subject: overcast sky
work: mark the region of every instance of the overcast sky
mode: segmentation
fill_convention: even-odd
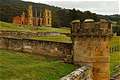
[[[99,14],[109,15],[114,14],[120,14],[120,8],[119,10],[120,4],[120,0],[24,0],[22,1],[27,1],[39,3],[50,4],[48,5],[56,6],[64,8],[69,8],[70,9],[75,8],[80,10],[83,11],[89,10],[89,11]]]

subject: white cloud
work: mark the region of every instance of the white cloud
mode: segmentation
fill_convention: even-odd
[[[119,15],[120,13],[120,0],[119,1],[119,5],[118,3],[119,7]]]
[[[96,13],[101,14],[108,14],[109,15],[114,14],[118,14],[119,13],[120,15],[120,8],[119,10],[120,4],[119,6],[120,2],[119,0],[23,0],[25,1],[29,1],[39,3],[37,2],[42,3],[52,5],[64,8],[71,8],[69,9],[74,8],[79,9],[83,11],[88,10],[89,10]]]
[[[28,1],[37,2],[41,2],[46,1],[44,2],[49,1],[118,1],[116,0],[25,0],[23,1]]]

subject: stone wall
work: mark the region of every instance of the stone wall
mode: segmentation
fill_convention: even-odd
[[[20,31],[10,31],[0,30],[0,36],[3,37],[7,37],[12,38],[10,37],[14,38],[12,37],[17,38],[27,38],[28,39],[29,38],[43,36],[56,36],[61,34],[62,33],[54,32],[26,32],[22,31],[24,32]]]
[[[61,80],[93,80],[92,77],[92,72],[91,68],[87,66],[84,66],[82,67],[78,69],[77,69],[66,76],[60,79]]]
[[[67,43],[54,42],[48,41],[33,40],[29,39],[24,39],[14,38],[10,38],[0,37],[0,48],[8,49],[18,51],[27,52],[35,54],[49,56],[58,58],[62,59],[66,61],[71,61],[72,59],[71,51],[72,49],[72,45]]]

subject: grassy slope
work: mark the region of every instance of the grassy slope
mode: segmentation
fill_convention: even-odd
[[[47,36],[35,37],[31,39],[38,40],[51,41],[57,42],[68,43],[72,43],[71,38],[66,36],[67,35],[60,35],[56,36]]]
[[[0,30],[5,30],[20,31],[32,31],[32,28],[29,26],[20,27],[20,26],[13,24],[2,22],[0,20]],[[62,35],[58,36],[53,36],[39,37],[31,38],[33,39],[40,40],[53,41],[60,42],[71,43],[70,37],[66,37]],[[120,64],[120,55],[117,53],[120,53],[120,52],[112,52],[111,55],[111,65],[110,63],[111,69],[111,74],[115,73],[116,72],[115,67],[116,65]],[[43,27],[39,27],[39,29],[35,31],[42,32],[55,32],[66,33],[70,33],[70,29],[66,28],[55,28]],[[120,48],[120,37],[113,37],[110,43],[110,44],[112,47],[119,46]]]
[[[117,67],[115,66],[120,65],[120,51],[113,51],[112,53],[111,51],[110,57],[111,65],[110,63],[111,71],[111,75],[112,75],[118,72],[118,69],[115,68]],[[113,37],[110,43],[110,44],[114,49],[116,45],[120,50],[120,37]]]
[[[111,75],[112,75],[118,72],[119,71],[116,67],[118,66],[116,65],[120,65],[120,52],[115,52],[109,56],[111,56],[111,60],[110,58],[111,62],[110,66],[111,68]]]
[[[60,61],[47,58],[39,56],[36,57],[35,55],[23,54],[19,52],[10,51],[2,50],[0,48],[0,80],[57,80],[63,76],[67,75],[69,73],[76,68],[74,67],[76,66],[74,66],[70,64],[61,63]]]
[[[68,28],[58,28],[44,27],[40,27],[36,30],[32,30],[32,26],[23,26],[25,27],[21,26],[20,26],[13,24],[2,22],[0,20],[0,30],[4,30],[17,31],[25,31],[32,32],[30,31],[41,32],[53,32],[66,33],[70,33],[70,29]],[[60,34],[62,35],[54,36],[50,36],[38,37],[34,37],[31,39],[39,40],[52,41],[57,42],[70,43],[72,42],[70,37],[64,36],[66,35]]]
[[[23,26],[25,27],[14,24],[3,22],[0,21],[0,30],[4,30],[17,31],[33,31],[33,30],[32,26],[29,26],[25,25]],[[66,33],[70,33],[70,29],[68,28],[56,28],[46,27],[42,26],[44,27],[39,27],[38,30],[34,30],[34,31],[41,32],[55,32]]]

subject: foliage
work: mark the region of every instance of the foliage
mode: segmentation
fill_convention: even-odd
[[[110,70],[111,76],[119,72],[120,70],[118,69],[119,67],[118,68],[116,67],[120,65],[120,52],[115,52],[110,54],[111,58],[110,57],[111,63],[110,65],[111,71]]]
[[[117,33],[118,36],[120,36],[120,25],[118,24],[114,25],[113,26],[113,33]]]
[[[0,49],[0,79],[3,80],[57,80],[62,77],[66,75],[75,69],[75,68],[76,67],[71,64],[66,64],[54,59],[47,58],[47,57],[32,55],[25,53],[24,54],[20,52],[11,51],[5,50]]]
[[[100,19],[99,18],[97,15],[98,14],[92,13],[89,11],[82,12],[82,11],[74,9],[64,9],[57,7],[47,5],[40,3],[24,2],[20,0],[0,0],[0,17],[1,15],[0,20],[3,21],[8,22],[12,22],[12,19],[14,16],[21,15],[23,11],[27,12],[27,9],[30,4],[34,5],[33,6],[33,13],[35,13],[35,9],[37,9],[38,15],[39,17],[40,15],[40,11],[41,13],[44,9],[45,8],[51,9],[52,11],[52,23],[53,27],[68,27],[70,26],[70,22],[75,19],[80,19],[82,21],[87,18],[92,18],[96,20],[96,21]]]
[[[116,68],[119,64],[120,66],[120,37],[118,36],[114,37],[113,37],[110,42],[111,50],[110,59],[111,65],[110,63],[111,71],[111,75],[116,74],[116,73],[120,71],[118,70],[120,69]]]
[[[103,16],[111,20],[111,21],[115,21],[119,23],[117,24],[120,24],[119,22],[120,20],[120,15],[116,14],[114,15],[107,15]]]
[[[35,9],[37,9],[38,15],[39,16],[40,16],[40,12],[41,12],[46,8],[47,8],[52,10],[52,23],[53,27],[70,27],[70,23],[72,20],[79,19],[79,20],[83,21],[88,18],[93,18],[95,21],[99,21],[100,18],[105,18],[109,19],[113,21],[117,21],[119,25],[120,23],[120,15],[99,15],[95,13],[93,13],[89,11],[85,11],[83,12],[79,10],[74,9],[76,8],[70,9],[63,9],[59,7],[52,6],[40,3],[26,2],[19,0],[0,0],[0,21],[11,22],[12,22],[13,17],[19,15],[19,16],[21,15],[23,11],[27,13],[27,9],[30,4],[34,5],[33,6],[33,12],[35,15]]]

